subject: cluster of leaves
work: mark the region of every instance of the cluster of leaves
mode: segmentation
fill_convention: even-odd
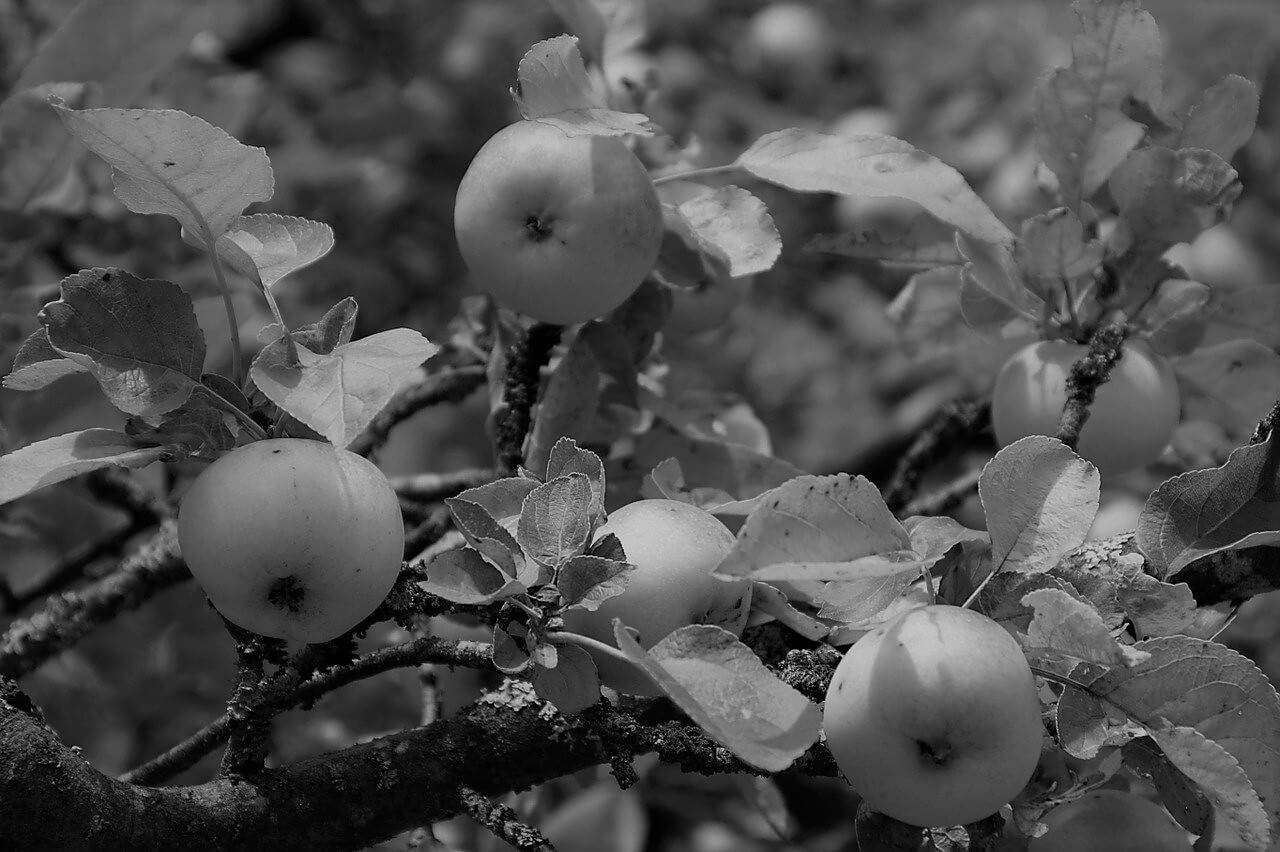
[[[0,458],[1,500],[10,501],[30,491],[103,466],[141,467],[161,458],[216,455],[233,447],[242,435],[260,439],[268,434],[315,437],[345,448],[438,348],[413,329],[394,329],[352,342],[357,306],[350,297],[335,305],[320,321],[290,331],[276,305],[271,288],[288,275],[323,258],[333,246],[333,231],[324,223],[273,214],[242,214],[250,204],[271,198],[273,175],[265,150],[244,145],[200,119],[172,110],[80,109],[52,103],[68,130],[112,167],[117,197],[133,212],[170,215],[181,223],[183,240],[207,252],[223,288],[229,314],[234,315],[224,268],[233,270],[258,287],[277,319],[259,334],[264,344],[247,374],[229,377],[202,373],[206,344],[188,293],[171,281],[141,278],[119,269],[86,269],[61,281],[61,298],[45,306],[39,316],[42,326],[21,345],[4,387],[34,392],[71,373],[90,372],[113,404],[131,418],[125,432],[93,428],[37,442]]]

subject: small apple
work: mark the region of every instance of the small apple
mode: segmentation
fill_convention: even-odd
[[[588,135],[569,136],[555,127],[536,121],[520,121],[500,131],[481,147],[459,185],[455,206],[455,228],[458,244],[476,285],[506,307],[546,323],[567,324],[589,320],[620,306],[638,287],[657,260],[663,232],[661,208],[651,178],[636,157],[619,138]]]
[[[1193,848],[1187,833],[1158,805],[1136,794],[1114,790],[1098,790],[1076,800],[1053,809],[1042,819],[1049,828],[1047,833],[1033,839],[1029,845],[1029,852],[1081,852],[1086,849],[1102,852],[1190,852]]]
[[[1108,381],[1099,387],[1077,444],[1077,453],[1098,467],[1104,477],[1153,463],[1167,446],[1180,417],[1181,405],[1177,379],[1170,364],[1140,341],[1125,342],[1122,358],[1112,369]],[[992,409],[993,427],[1001,447],[1030,435],[1055,435],[1067,395],[1067,380],[1072,364],[1087,353],[1086,346],[1062,341],[1048,341],[1031,344],[1013,355],[1000,371],[993,392]]]
[[[337,637],[372,613],[391,590],[401,567],[405,532],[398,498],[381,471],[369,460],[346,450],[313,440],[283,438],[253,442],[221,457],[200,474],[182,499],[178,519],[179,542],[184,559],[211,602],[227,619],[241,627],[266,636],[305,642],[323,642]]]
[[[800,80],[818,80],[831,69],[838,55],[838,48],[832,24],[813,6],[800,2],[779,2],[768,5],[755,14],[748,23],[744,46],[747,52],[747,62],[763,75],[782,74]]]
[[[564,615],[566,629],[615,646],[612,622],[615,617],[639,632],[638,642],[648,649],[678,628],[693,624],[713,624],[740,635],[749,615],[751,592],[750,581],[723,580],[710,574],[734,546],[735,538],[712,514],[684,502],[662,499],[648,499],[630,503],[614,511],[596,533],[597,541],[611,533],[618,537],[628,562],[636,566],[623,593],[605,600],[596,610],[570,609]],[[662,695],[660,690],[643,671],[627,662],[593,653],[602,683],[620,692],[645,696]]]
[[[999,624],[980,614],[954,606],[935,605],[912,610],[865,635],[852,646],[837,667],[825,698],[823,726],[829,747],[842,773],[871,808],[908,824],[926,827],[962,825],[987,817],[1009,802],[1028,782],[1038,765],[1044,731],[1034,678],[1017,642]]]

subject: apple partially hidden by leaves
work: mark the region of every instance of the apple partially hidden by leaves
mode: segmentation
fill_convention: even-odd
[[[589,135],[569,136],[553,126],[536,121],[520,121],[500,131],[481,147],[459,185],[455,206],[455,235],[476,286],[493,296],[501,305],[543,322],[565,324],[587,321],[620,306],[637,288],[656,263],[663,233],[661,208],[651,177],[636,157],[619,138]]]
[[[337,637],[371,614],[391,590],[401,566],[404,542],[403,520],[397,496],[380,469],[363,457],[323,442],[283,438],[254,442],[224,455],[199,475],[182,500],[177,524],[181,551],[194,576],[218,611],[237,626],[267,636],[304,642],[323,642]]]
[[[1017,642],[993,620],[960,607],[937,605],[912,610],[857,640],[838,665],[825,698],[823,726],[830,749],[842,773],[872,809],[914,826],[931,827],[968,824],[993,814],[1022,790],[1037,768],[1044,731],[1034,679]]]
[[[1114,790],[1099,790],[1050,811],[1042,820],[1050,827],[1047,833],[1032,840],[1028,852],[1075,852],[1079,850],[1106,850],[1110,852],[1191,852],[1193,847],[1187,835],[1160,806],[1136,794]]]
[[[623,547],[627,562],[636,565],[623,592],[604,601],[596,610],[570,609],[564,615],[566,629],[614,646],[612,622],[615,617],[639,633],[638,641],[647,650],[678,628],[694,624],[715,625],[740,636],[750,612],[751,582],[722,580],[711,573],[734,546],[735,538],[712,514],[681,501],[650,499],[630,503],[613,512],[596,533],[597,540],[614,533]],[[592,653],[603,684],[620,692],[646,696],[662,695],[659,687],[640,669],[620,659]]]
[[[1103,475],[1114,474],[1147,465],[1157,459],[1168,444],[1182,412],[1176,376],[1170,364],[1138,340],[1124,344],[1123,355],[1111,371],[1108,381],[1099,387],[1075,449],[1079,455],[1097,466]],[[1067,379],[1073,364],[1087,353],[1087,346],[1061,341],[1043,341],[1029,345],[1013,355],[1000,371],[993,391],[992,410],[993,425],[998,442],[1004,447],[1028,435],[1055,435],[1067,397]]]

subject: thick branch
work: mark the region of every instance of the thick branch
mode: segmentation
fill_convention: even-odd
[[[135,555],[125,560],[117,571],[77,591],[49,598],[42,610],[25,619],[13,623],[0,640],[0,676],[18,678],[32,671],[46,660],[74,644],[99,625],[141,605],[158,591],[173,585],[191,576],[179,553],[175,523],[167,520]]]
[[[523,460],[523,447],[531,422],[532,412],[539,392],[541,368],[549,361],[552,351],[561,338],[562,326],[538,323],[531,328],[526,336],[512,345],[507,358],[504,392],[507,412],[496,424],[495,451],[499,469],[513,473]]]
[[[1123,345],[1130,330],[1122,317],[1099,328],[1091,336],[1087,353],[1072,365],[1067,380],[1068,398],[1060,419],[1057,438],[1074,450],[1079,440],[1080,433],[1090,414],[1089,407],[1093,402],[1098,388],[1108,380],[1111,371],[1123,355]]]

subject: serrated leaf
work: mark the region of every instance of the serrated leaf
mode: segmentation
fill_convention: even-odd
[[[233,219],[226,232],[217,238],[215,245],[218,255],[237,271],[264,289],[271,288],[283,278],[316,262],[329,253],[335,243],[330,225],[298,217],[275,214],[254,214]]]
[[[1113,638],[1095,609],[1062,591],[1054,589],[1041,589],[1026,594],[1021,601],[1036,611],[1027,632],[1026,645],[1033,653],[1042,654],[1046,652],[1065,654],[1075,659],[1107,666],[1122,666],[1145,659],[1149,656],[1122,646]]]
[[[179,448],[189,454],[215,458],[235,447],[237,437],[244,428],[240,421],[222,409],[213,405],[205,394],[193,394],[188,400],[176,409],[164,415],[155,427],[137,419],[130,419],[126,425],[126,433],[139,444]]]
[[[802,474],[801,470],[784,461],[741,445],[688,436],[663,419],[636,439],[633,461],[638,470],[651,470],[672,457],[679,462],[685,479],[695,487],[716,489],[736,500],[756,498],[764,492]]]
[[[519,580],[526,585],[531,585],[537,575],[536,571],[528,571],[523,552],[513,533],[514,523],[509,527],[503,524],[483,506],[460,496],[445,500],[458,530],[464,537],[468,544],[508,577]]]
[[[1115,668],[1089,683],[1089,690],[1115,704],[1151,730],[1153,736],[1171,726],[1195,729],[1237,760],[1266,808],[1273,835],[1280,824],[1280,746],[1274,733],[1280,729],[1280,701],[1273,686],[1253,662],[1220,644],[1187,637],[1175,636],[1139,642],[1133,647],[1151,653],[1151,658],[1126,670]]]
[[[1196,835],[1204,835],[1213,817],[1212,806],[1196,784],[1173,765],[1150,737],[1141,737],[1126,744],[1122,750],[1122,758],[1125,766],[1139,776],[1150,781],[1160,796],[1161,802],[1173,817],[1187,830]]]
[[[538,481],[524,477],[505,477],[464,491],[457,495],[456,500],[468,502],[482,507],[491,519],[514,535],[515,521],[519,518],[524,501],[531,492],[539,486]]]
[[[141,445],[128,436],[115,430],[95,428],[66,434],[36,442],[0,456],[0,504],[4,504],[44,487],[108,466],[140,468],[171,455],[172,448]]]
[[[116,195],[132,212],[169,215],[178,220],[186,234],[208,249],[249,204],[270,199],[274,191],[274,179],[265,150],[243,145],[225,132],[202,120],[177,110],[102,109],[74,110],[55,105],[65,125],[80,141],[112,167]]]
[[[605,491],[605,471],[603,463],[597,455],[589,450],[580,448],[572,438],[561,438],[552,447],[545,471],[544,481],[549,482],[559,477],[576,473],[585,475],[590,485],[593,498],[591,509],[592,516],[603,516]]]
[[[618,621],[614,620],[615,641],[626,657],[646,671],[669,698],[710,736],[746,763],[769,772],[778,772],[788,767],[818,739],[821,719],[819,708],[768,670],[756,655],[727,630],[707,625],[691,625],[674,631],[646,652]]]
[[[39,314],[52,348],[93,374],[113,404],[127,413],[152,419],[174,409],[186,401],[199,381],[205,353],[204,335],[198,325],[190,297],[172,282],[155,279],[140,279],[120,269],[90,269],[68,277],[61,282],[61,298],[45,306]]]
[[[317,354],[331,354],[337,347],[349,343],[353,334],[358,311],[358,307],[354,298],[348,296],[334,305],[316,322],[297,327],[290,332],[295,343],[305,347]],[[278,325],[273,324],[267,328],[275,330],[276,334],[271,340],[278,339],[282,330]]]
[[[1037,148],[1042,160],[1058,178],[1063,198],[1076,211],[1103,183],[1145,133],[1143,127],[1126,115],[1123,108],[1131,98],[1154,104],[1159,102],[1162,85],[1162,45],[1156,21],[1134,0],[1078,0],[1072,5],[1081,20],[1081,32],[1072,41],[1072,65],[1053,72],[1037,90],[1035,114]]]
[[[680,204],[675,208],[694,238],[698,249],[721,262],[729,276],[736,277],[766,272],[773,267],[782,250],[782,242],[772,218],[764,203],[748,191],[735,186],[723,186],[699,195]]]
[[[534,663],[527,647],[528,639],[528,628],[524,625],[517,622],[509,625],[510,632],[497,625],[493,630],[493,660],[495,668],[506,674],[513,675],[523,673]]]
[[[1267,414],[1280,396],[1280,355],[1254,340],[1235,340],[1204,347],[1174,361],[1182,402],[1182,416],[1184,420],[1204,420],[1221,425],[1232,440],[1241,443],[1248,439],[1259,420]]]
[[[525,456],[527,466],[532,470],[546,470],[552,449],[563,437],[586,438],[594,423],[600,399],[601,370],[588,341],[576,335],[564,355],[556,361],[535,408]]]
[[[595,664],[588,652],[577,645],[563,644],[554,646],[558,654],[554,669],[536,665],[531,679],[535,690],[540,698],[551,703],[563,714],[574,714],[600,701],[600,683]]]
[[[1188,472],[1169,479],[1148,497],[1136,528],[1137,544],[1161,578],[1167,579],[1198,559],[1220,552],[1251,546],[1280,543],[1280,430],[1273,430],[1267,442],[1240,447],[1232,452],[1225,465],[1218,468]]]
[[[1175,148],[1200,148],[1212,151],[1224,160],[1230,161],[1239,149],[1245,145],[1254,133],[1260,107],[1258,90],[1254,83],[1247,78],[1232,74],[1205,91],[1197,103],[1192,106],[1174,144],[1169,146]]]
[[[979,495],[983,505],[992,542],[994,570],[1047,571],[1064,555],[1083,543],[1099,507],[1100,477],[1095,467],[1081,459],[1062,442],[1043,436],[1031,436],[1017,441],[1001,450],[984,468],[979,483]]]
[[[1228,820],[1244,842],[1252,849],[1264,852],[1270,848],[1271,831],[1267,813],[1241,765],[1226,749],[1206,737],[1194,728],[1166,724],[1152,728],[1151,735],[1167,758],[1184,774],[1197,783],[1200,789]]]
[[[1187,633],[1196,615],[1197,603],[1188,585],[1184,583],[1171,584],[1163,582],[1147,574],[1139,572],[1117,590],[1117,601],[1131,623],[1134,634],[1140,639]]]
[[[517,539],[523,548],[533,559],[546,566],[558,568],[572,558],[584,552],[592,531],[590,512],[594,495],[587,475],[574,473],[555,479],[534,489],[525,499],[517,526]]]
[[[1123,218],[1139,243],[1158,246],[1162,249],[1179,242],[1192,240],[1201,232],[1225,218],[1242,189],[1237,172],[1219,156],[1208,150],[1184,148],[1176,151],[1157,146],[1138,149],[1128,154],[1110,176],[1109,188]]]
[[[577,45],[578,39],[566,34],[537,43],[527,52],[519,64],[516,87],[511,92],[523,118],[553,125],[569,136],[586,135],[618,136],[632,134],[650,137],[653,133],[644,114],[615,111],[607,108],[599,92],[591,83]]]
[[[575,556],[568,560],[559,571],[556,578],[556,586],[560,593],[562,605],[566,608],[573,606],[594,612],[605,600],[624,591],[629,580],[630,573],[636,569],[634,565],[617,559],[588,554]],[[616,536],[610,536],[616,541]]]
[[[909,559],[914,557],[907,532],[889,510],[875,486],[865,477],[844,474],[829,476],[799,476],[772,490],[746,519],[733,548],[715,571],[718,575],[759,579],[829,579],[826,575],[849,567],[859,576],[884,576],[912,569],[895,566],[895,558]],[[872,564],[856,563],[884,554]]]
[[[480,553],[469,547],[461,547],[439,553],[423,566],[427,578],[417,584],[426,592],[459,604],[485,604],[523,593],[527,588],[517,580],[508,576],[482,557]]]
[[[17,350],[10,372],[3,380],[3,387],[10,390],[27,391],[39,390],[66,376],[87,371],[87,367],[69,359],[53,348],[49,340],[47,329],[42,327],[30,335]]]
[[[797,191],[834,193],[843,195],[904,198],[917,203],[932,215],[981,241],[993,243],[1010,243],[1014,237],[955,169],[904,141],[888,136],[832,136],[798,128],[791,128],[764,135],[737,158],[736,165],[763,180]]]
[[[296,346],[300,365],[290,366],[283,340],[264,348],[252,364],[251,375],[255,383],[274,403],[338,447],[344,447],[357,437],[399,389],[438,348],[415,330],[402,328],[385,331],[337,347],[328,355],[316,353],[303,346]]]
[[[209,25],[214,4],[205,0],[175,3],[170,0],[85,0],[76,5],[25,66],[14,88],[20,91],[39,84],[70,80],[93,81],[101,90],[102,102],[128,104],[144,93],[147,86],[187,50],[193,38]]]

